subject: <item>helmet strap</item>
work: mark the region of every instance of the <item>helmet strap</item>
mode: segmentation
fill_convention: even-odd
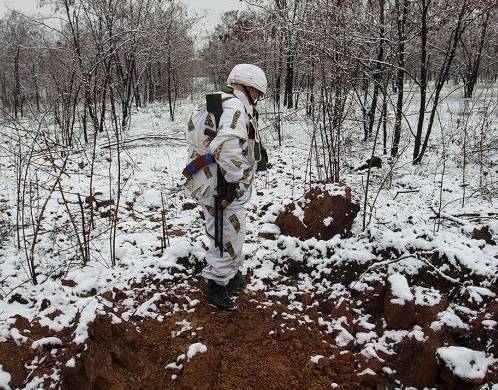
[[[228,85],[224,86],[221,89],[222,92],[230,94],[233,94],[234,90],[234,88]]]
[[[245,93],[247,98],[248,98],[250,104],[254,107],[256,106],[256,104],[252,98],[250,92],[249,88],[245,85],[242,85],[242,87]]]

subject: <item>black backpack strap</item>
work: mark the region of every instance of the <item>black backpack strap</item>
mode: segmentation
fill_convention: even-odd
[[[227,86],[221,90],[226,93],[231,94],[231,96],[227,96],[223,98],[221,93],[206,94],[206,105],[208,113],[213,114],[215,118],[215,131],[209,129],[205,129],[204,133],[211,136],[215,135],[218,128],[220,119],[223,112],[223,103],[231,99],[237,97],[233,93],[233,88]]]
[[[222,95],[219,93],[216,93],[212,94],[207,94],[206,97],[206,105],[208,113],[210,113],[214,115],[215,119],[215,126],[216,130],[218,128],[220,119],[223,112],[222,101]]]

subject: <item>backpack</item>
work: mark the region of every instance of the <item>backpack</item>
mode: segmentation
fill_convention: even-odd
[[[189,162],[184,169],[182,173],[187,179],[185,185],[189,196],[194,199],[202,203],[208,204],[212,204],[212,197],[217,184],[217,165],[214,158],[209,149],[209,145],[216,135],[218,123],[223,111],[223,102],[236,96],[232,94],[224,98],[220,92],[215,94],[206,95],[206,105],[200,107],[191,114],[187,122],[186,140],[188,145],[188,150]],[[224,91],[230,94],[234,90]]]

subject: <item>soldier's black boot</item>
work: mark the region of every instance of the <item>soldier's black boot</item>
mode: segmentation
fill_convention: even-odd
[[[242,274],[240,269],[228,283],[226,287],[228,292],[228,293],[233,294],[239,293],[241,291],[246,288],[246,283]]]
[[[227,287],[218,284],[212,280],[208,280],[208,289],[207,294],[208,302],[214,305],[219,308],[226,310],[236,310],[237,306],[230,297],[227,292]]]

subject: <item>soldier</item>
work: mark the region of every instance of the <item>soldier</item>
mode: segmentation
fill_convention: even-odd
[[[210,241],[206,259],[207,265],[201,273],[208,282],[207,298],[210,303],[222,309],[233,310],[237,308],[231,296],[245,287],[245,282],[240,268],[244,259],[243,248],[246,231],[246,213],[244,206],[251,196],[252,184],[258,161],[255,156],[257,129],[257,114],[255,107],[259,98],[266,93],[267,81],[263,70],[257,66],[248,64],[239,64],[234,67],[227,79],[227,85],[222,96],[223,111],[216,134],[212,140],[204,141],[205,146],[209,143],[207,149],[213,157],[226,183],[226,194],[222,200],[223,213],[223,230],[221,235],[223,243],[223,252],[216,247],[215,236],[215,219],[216,211],[212,200],[215,192],[216,172],[212,172],[215,165],[211,163],[207,166],[189,182],[191,193],[196,193],[202,206],[206,221],[206,230]],[[212,120],[208,114],[203,124],[204,128],[213,128]],[[194,127],[191,116],[189,123],[189,130]],[[197,156],[194,150],[191,158]]]

